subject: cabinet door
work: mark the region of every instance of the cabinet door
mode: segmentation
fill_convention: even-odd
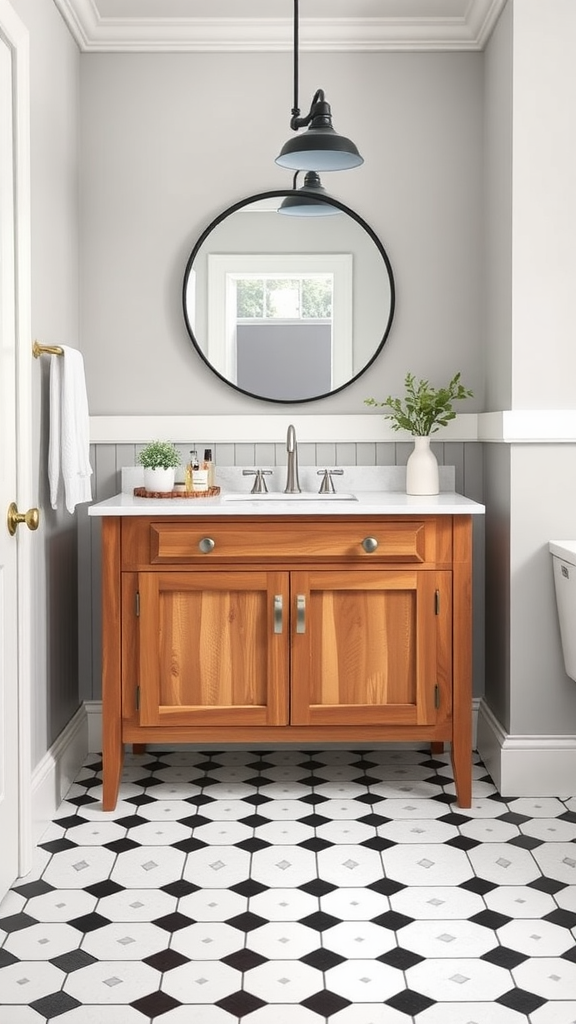
[[[142,572],[138,577],[140,611],[138,621],[139,703],[140,725],[282,725],[288,722],[288,576],[285,572]]]
[[[294,572],[291,576],[292,636],[293,649],[292,674],[291,722],[295,724],[340,725],[435,725],[450,714],[451,670],[451,572],[413,570]]]

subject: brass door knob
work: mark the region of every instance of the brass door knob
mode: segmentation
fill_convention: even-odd
[[[7,515],[7,524],[10,535],[14,535],[19,524],[24,523],[30,530],[34,531],[39,527],[40,513],[38,508],[33,508],[29,509],[24,513],[20,513],[15,502],[12,502],[9,507]]]

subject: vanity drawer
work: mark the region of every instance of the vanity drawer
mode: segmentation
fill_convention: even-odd
[[[399,518],[380,517],[373,520],[338,521],[315,518],[303,520],[299,517],[298,522],[257,521],[249,522],[223,522],[216,520],[172,521],[126,519],[123,524],[122,558],[123,568],[135,568],[142,565],[201,564],[232,562],[252,563],[273,562],[341,561],[387,563],[432,564],[450,559],[451,517]]]

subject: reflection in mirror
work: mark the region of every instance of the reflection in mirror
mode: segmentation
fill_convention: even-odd
[[[201,357],[220,378],[243,393],[272,402],[306,402],[337,392],[359,377],[370,366],[388,337],[394,311],[394,280],[387,254],[374,232],[356,213],[334,199],[326,200],[343,215],[335,217],[289,217],[277,215],[282,198],[293,194],[289,190],[253,196],[229,208],[206,229],[191,253],[184,276],[183,299],[185,320],[190,336]]]

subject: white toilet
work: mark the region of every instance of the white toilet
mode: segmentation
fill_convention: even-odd
[[[550,541],[548,550],[552,553],[554,580],[561,636],[566,674],[576,681],[576,541]]]

